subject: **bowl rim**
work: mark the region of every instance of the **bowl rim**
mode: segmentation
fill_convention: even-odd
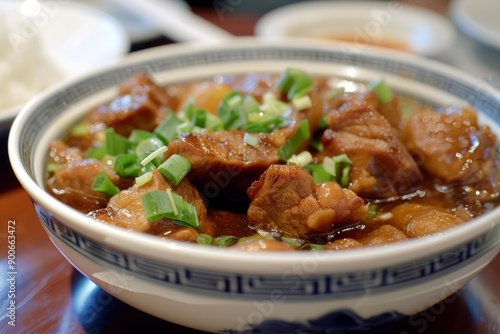
[[[173,44],[137,52],[126,57],[120,62],[106,66],[79,77],[67,79],[39,94],[24,106],[12,125],[8,141],[8,153],[14,173],[33,201],[52,213],[54,217],[75,231],[109,247],[128,253],[160,261],[181,264],[188,267],[194,267],[227,272],[234,272],[236,267],[239,272],[256,273],[282,273],[284,268],[312,260],[316,261],[318,274],[330,273],[334,267],[338,272],[391,266],[455,250],[458,246],[494,231],[500,223],[500,207],[475,219],[473,223],[467,223],[440,234],[420,239],[413,239],[383,247],[372,247],[336,252],[267,252],[264,257],[261,252],[255,253],[236,251],[164,239],[155,236],[143,234],[108,225],[90,218],[50,196],[25,170],[21,157],[19,140],[23,128],[38,105],[53,94],[81,80],[95,77],[114,69],[123,68],[139,62],[167,55],[177,55],[197,51],[246,48],[292,47],[311,48],[315,50],[345,51],[335,44],[294,38],[266,41],[251,37],[243,37],[224,42],[198,42]],[[500,93],[489,84],[459,70],[433,60],[410,54],[375,48],[368,48],[364,50],[365,57],[382,57],[416,64],[420,68],[430,70],[483,87],[500,103]],[[500,250],[500,240],[493,246]]]

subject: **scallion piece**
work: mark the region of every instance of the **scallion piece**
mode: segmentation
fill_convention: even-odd
[[[177,127],[183,122],[173,111],[168,111],[167,115],[163,121],[153,130],[153,133],[161,139],[164,143],[166,145],[171,141],[178,137]]]
[[[260,141],[259,137],[256,135],[246,132],[244,135],[244,140],[243,138],[244,143],[254,147],[256,147],[259,145]]]
[[[294,163],[298,166],[303,168],[313,162],[313,157],[311,153],[307,151],[303,151],[297,155],[292,155],[292,157],[286,161],[290,163]]]
[[[132,147],[132,143],[126,138],[117,133],[111,128],[107,128],[105,131],[105,140],[106,154],[113,155],[111,156],[116,156],[120,154],[127,153]]]
[[[141,157],[145,155],[146,154],[150,155],[149,154],[165,146],[164,142],[158,138],[156,137],[151,137],[140,141],[137,145],[135,149],[135,152],[137,156]]]
[[[322,140],[320,140],[316,138],[312,138],[310,142],[309,146],[318,152],[322,152],[324,149],[324,147],[321,141]]]
[[[184,177],[188,174],[191,169],[191,166],[188,160],[178,154],[174,154],[171,156],[158,167],[158,171],[163,175],[176,187]]]
[[[332,158],[328,157],[324,157],[322,165],[323,169],[328,173],[334,177],[338,176],[337,175],[337,170],[335,161]]]
[[[292,100],[292,103],[297,110],[299,111],[307,109],[312,107],[312,102],[311,98],[307,95],[303,95],[305,96],[294,97]]]
[[[53,173],[59,170],[62,166],[61,164],[55,163],[49,163],[47,167],[47,172],[49,173]]]
[[[277,81],[275,86],[282,91],[287,95],[288,100],[293,100],[293,98],[298,97],[305,95],[310,92],[313,88],[313,82],[311,78],[303,71],[296,68],[290,67],[285,69],[285,70]]]
[[[70,133],[72,136],[79,137],[89,134],[88,125],[83,123],[78,123],[80,124],[77,124],[71,128]]]
[[[303,241],[299,239],[295,238],[287,237],[283,237],[282,236],[281,241],[290,246],[296,249],[301,247],[303,243]]]
[[[214,243],[214,239],[211,235],[203,233],[201,233],[197,236],[196,241],[197,244],[206,245],[213,245]]]
[[[131,143],[135,144],[139,144],[141,141],[155,137],[156,136],[152,133],[148,131],[138,129],[134,129],[129,136],[128,139]]]
[[[224,129],[222,121],[217,115],[214,115],[210,113],[207,113],[207,116],[205,124],[205,128],[214,131],[220,131]]]
[[[332,175],[325,171],[323,167],[320,165],[313,164],[315,165],[309,165],[310,174],[311,174],[316,184],[321,184],[327,182],[332,181]]]
[[[194,206],[184,200],[178,195],[172,192],[170,197],[167,191],[157,190],[144,194],[141,199],[146,218],[150,223],[164,218],[173,220],[182,225],[192,227],[199,229],[199,224],[196,210]]]
[[[216,245],[220,247],[228,247],[236,243],[237,243],[238,239],[237,237],[224,235],[225,236],[220,236],[214,239],[215,246]]]
[[[168,150],[167,146],[162,146],[150,154],[145,158],[142,161],[141,159],[141,164],[142,166],[146,166],[148,163],[152,161],[157,157],[163,154]]]
[[[307,119],[300,122],[296,132],[293,134],[283,146],[279,148],[278,153],[279,158],[284,161],[287,161],[300,147],[310,136],[309,125]]]
[[[152,172],[147,172],[135,178],[135,185],[136,187],[140,187],[146,184],[150,181],[152,180],[152,176],[153,176]]]
[[[252,123],[248,124],[245,128],[246,132],[255,133],[263,132],[268,133],[282,128],[286,126],[291,123],[291,120],[285,117],[281,116],[273,116],[266,119],[256,123]]]
[[[112,196],[116,194],[120,191],[118,187],[111,181],[106,173],[107,172],[101,171],[95,177],[92,184],[91,189],[98,192],[105,194],[109,196]]]
[[[233,128],[238,129],[248,123],[248,116],[245,108],[244,101],[244,97],[240,92],[233,91],[226,94],[222,99],[219,105],[217,112],[217,116],[221,119],[224,129],[228,130]]]
[[[106,146],[104,145],[103,145],[96,147],[92,147],[87,150],[84,154],[85,157],[89,158],[93,158],[99,160],[103,159],[103,158],[106,154]]]
[[[394,95],[391,89],[387,84],[383,78],[378,78],[368,83],[368,87],[372,92],[376,93],[379,102],[383,104],[384,104],[392,100]]]
[[[114,163],[114,170],[117,175],[121,177],[136,177],[140,175],[141,170],[141,166],[137,162],[137,155],[132,153],[130,154],[120,154],[115,158]]]
[[[337,87],[329,91],[327,97],[328,100],[332,100],[338,96],[345,93],[345,87],[339,86],[341,87]]]

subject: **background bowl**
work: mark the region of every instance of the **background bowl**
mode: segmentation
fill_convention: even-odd
[[[263,38],[299,37],[320,38],[327,40],[340,40],[347,49],[361,51],[366,45],[370,45],[401,50],[427,56],[435,56],[449,50],[452,45],[456,42],[457,36],[456,30],[446,17],[433,11],[405,3],[389,1],[307,1],[280,7],[269,12],[259,19],[255,27],[255,34]]]
[[[491,126],[495,134],[500,134],[500,99],[497,91],[487,84],[449,67],[411,55],[366,49],[361,53],[351,53],[336,44],[297,40],[265,42],[243,38],[220,44],[180,44],[144,51],[130,56],[123,62],[53,87],[31,101],[14,121],[9,138],[9,155],[16,176],[32,198],[36,212],[53,243],[77,269],[113,296],[145,312],[172,322],[210,332],[276,331],[280,328],[289,334],[293,329],[307,331],[334,328],[344,333],[374,327],[420,311],[442,300],[459,289],[479,272],[500,250],[500,208],[441,235],[384,246],[342,252],[246,253],[167,240],[114,227],[93,220],[49,196],[43,187],[46,159],[50,140],[61,136],[91,108],[110,99],[116,94],[118,85],[139,71],[147,71],[160,83],[171,83],[210,77],[223,73],[244,73],[250,71],[281,71],[287,66],[297,66],[313,74],[330,75],[357,81],[368,81],[381,75],[399,93],[409,95],[434,105],[445,105],[455,102],[469,103],[480,111],[480,121]]]

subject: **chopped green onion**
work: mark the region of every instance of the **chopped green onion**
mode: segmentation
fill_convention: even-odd
[[[280,100],[276,97],[274,93],[270,92],[266,92],[263,96],[263,104],[259,106],[258,113],[258,117],[254,116],[251,118],[255,121],[259,121],[268,117],[281,115],[289,108],[288,104]]]
[[[304,110],[312,107],[312,102],[311,98],[307,95],[303,95],[305,96],[294,97],[292,100],[292,103],[297,110]]]
[[[344,188],[348,186],[349,182],[350,165],[347,165],[342,168],[341,176],[339,182],[338,182],[340,186]]]
[[[197,236],[196,241],[197,244],[206,245],[213,245],[214,243],[214,239],[211,235],[203,233],[201,233]]]
[[[345,93],[345,87],[341,86],[339,87],[337,87],[329,91],[327,97],[328,100],[332,100],[338,96]]]
[[[248,117],[247,113],[245,109],[244,101],[244,97],[240,92],[233,91],[226,94],[222,99],[219,105],[217,112],[217,116],[221,119],[224,129],[228,130],[233,128],[238,129],[248,123]]]
[[[183,122],[173,111],[168,111],[167,115],[163,121],[152,131],[157,136],[167,145],[171,141],[178,137],[177,127]]]
[[[170,193],[171,198],[167,192],[167,191],[157,190],[144,194],[141,199],[146,218],[150,222],[158,221],[163,218],[170,219],[175,221],[182,225],[192,227],[199,229],[199,224],[196,210],[193,205],[183,200],[182,197],[174,193]]]
[[[324,247],[326,246],[319,244],[308,243],[303,245],[299,248],[302,250],[307,249],[314,251],[319,251],[324,250]]]
[[[49,163],[47,167],[47,172],[52,173],[53,173],[59,170],[62,166],[61,164],[55,163]]]
[[[322,140],[320,140],[316,138],[312,138],[310,142],[309,146],[318,152],[322,152],[324,149],[324,147],[321,141]]]
[[[326,119],[326,115],[322,115],[318,123],[318,129],[323,130],[324,130],[330,127]]]
[[[178,212],[176,204],[174,200],[173,195],[170,188],[169,188],[165,191],[167,192],[167,196],[172,206],[173,210],[174,217],[178,215]]]
[[[126,138],[118,134],[111,128],[107,128],[105,131],[105,141],[106,153],[113,156],[117,156],[119,154],[127,153],[132,147],[132,143]]]
[[[377,78],[368,84],[368,88],[373,92],[376,93],[379,102],[383,104],[384,104],[388,102],[393,99],[393,93],[391,89],[384,80],[383,78]]]
[[[168,150],[167,146],[162,146],[150,154],[145,158],[142,161],[141,159],[141,164],[142,166],[146,166],[146,165],[157,157],[163,154]]]
[[[121,177],[136,177],[140,175],[141,170],[141,166],[137,162],[137,155],[132,153],[133,154],[120,154],[115,158],[114,163],[114,170],[117,175]]]
[[[136,187],[140,187],[146,184],[152,180],[152,176],[153,176],[152,172],[147,172],[135,178],[135,183]]]
[[[310,165],[309,168],[311,174],[316,184],[320,184],[331,181],[332,179],[332,175],[325,171],[322,165]]]
[[[288,100],[293,100],[293,98],[302,96],[308,94],[313,88],[313,81],[306,73],[299,69],[290,67],[285,69],[285,70],[277,81],[275,86],[282,91],[287,95]]]
[[[150,155],[149,154],[159,149],[160,148],[165,146],[164,142],[160,139],[156,137],[151,137],[143,140],[138,143],[135,149],[135,151],[136,155],[140,157],[146,154]]]
[[[333,176],[336,177],[337,173],[337,170],[335,160],[334,162],[333,158],[328,157],[324,157],[322,165],[323,169],[328,173]]]
[[[174,154],[165,161],[158,167],[158,171],[163,175],[176,187],[184,177],[188,174],[191,169],[191,165],[187,159],[177,154]]]
[[[193,127],[196,127],[205,128],[208,116],[207,117],[208,112],[207,111],[202,109],[199,109],[195,111],[194,114],[191,119],[192,119],[191,123]]]
[[[112,196],[116,194],[120,191],[118,187],[111,181],[106,173],[107,172],[101,171],[95,177],[91,186],[92,190],[111,196]]]
[[[216,115],[210,114],[212,113],[207,113],[206,123],[205,124],[205,128],[214,131],[220,131],[224,129],[223,126],[222,120]]]
[[[283,237],[282,236],[281,241],[294,248],[298,248],[302,246],[303,242],[301,239],[287,237]]]
[[[252,123],[248,124],[245,128],[246,132],[255,133],[265,132],[268,133],[282,128],[286,126],[291,123],[291,120],[285,117],[281,116],[273,116],[259,122],[257,123]]]
[[[224,235],[226,236],[220,236],[216,238],[215,239],[215,245],[219,246],[220,247],[228,247],[238,242],[238,238],[233,236],[228,236]]]
[[[244,135],[244,140],[243,138],[244,143],[254,147],[256,147],[259,145],[260,141],[259,137],[256,135],[246,132]]]
[[[278,153],[279,158],[284,161],[287,161],[300,147],[310,136],[308,120],[302,120],[299,124],[297,130],[282,147],[279,148]]]
[[[156,136],[154,134],[148,131],[138,129],[134,129],[131,133],[128,138],[129,141],[134,144],[138,144],[142,141],[148,139],[153,138]]]
[[[99,160],[103,159],[103,158],[106,154],[106,146],[104,145],[103,145],[96,147],[92,147],[87,150],[84,154],[85,157],[89,158],[93,158]]]
[[[294,163],[298,166],[303,168],[304,167],[312,163],[314,159],[311,153],[307,151],[303,151],[297,155],[292,155],[292,157],[286,162],[290,163]]]
[[[377,210],[377,205],[375,204],[369,204],[367,214],[368,217],[373,218],[376,216]]]
[[[82,123],[78,123],[80,124],[77,124],[71,128],[70,133],[72,136],[79,137],[87,135],[89,133],[87,124]]]

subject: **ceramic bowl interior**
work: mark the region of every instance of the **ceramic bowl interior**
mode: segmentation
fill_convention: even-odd
[[[330,75],[350,81],[366,82],[381,75],[398,92],[437,106],[460,103],[473,105],[480,113],[480,121],[499,135],[500,101],[498,92],[486,83],[441,64],[410,55],[369,49],[362,53],[350,53],[336,45],[295,39],[269,43],[252,39],[238,39],[226,44],[182,44],[158,48],[132,55],[123,62],[62,83],[32,100],[21,112],[13,124],[9,140],[9,154],[15,174],[34,202],[35,208],[50,238],[74,266],[106,290],[135,307],[167,320],[209,331],[236,330],[249,323],[258,325],[268,318],[286,322],[309,321],[334,312],[347,312],[355,321],[370,320],[381,314],[412,314],[453,293],[469,280],[497,254],[500,248],[500,212],[498,208],[468,223],[440,235],[400,243],[389,246],[343,252],[311,252],[252,254],[166,240],[99,223],[48,196],[44,189],[45,164],[50,140],[61,136],[91,108],[112,98],[117,91],[117,85],[142,70],[150,73],[158,83],[173,83],[211,77],[217,74],[257,71],[278,72],[289,66],[296,66],[313,74]],[[272,301],[272,312],[263,312],[254,301]],[[196,325],[186,314],[193,314],[193,310],[207,312],[207,306],[211,311],[197,318]],[[408,296],[414,296],[412,304],[405,302]]]

